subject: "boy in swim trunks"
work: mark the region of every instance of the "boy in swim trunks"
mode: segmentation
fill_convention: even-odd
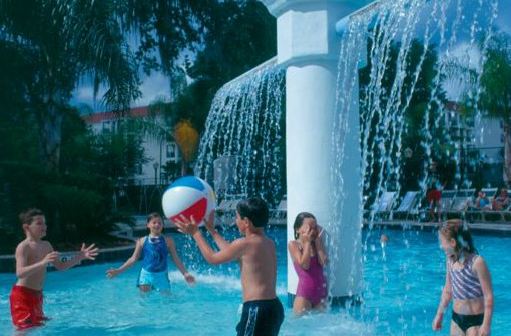
[[[236,328],[237,335],[269,336],[278,335],[284,316],[283,306],[276,295],[276,252],[274,242],[265,235],[264,228],[268,223],[269,211],[267,205],[261,198],[251,198],[238,203],[236,211],[236,225],[244,238],[237,239],[229,243],[214,229],[214,213],[212,212],[206,222],[206,227],[220,250],[215,252],[204,238],[195,221],[182,218],[175,223],[181,231],[193,237],[206,261],[211,264],[220,264],[236,260],[240,262],[243,299],[242,316]]]
[[[72,259],[62,262],[59,257],[59,253],[53,249],[52,245],[47,241],[41,240],[46,234],[47,228],[44,213],[38,209],[29,209],[19,215],[19,218],[26,237],[23,241],[18,244],[15,254],[16,262],[16,271],[17,281],[10,294],[10,303],[12,320],[14,325],[19,329],[24,329],[36,326],[42,326],[47,319],[43,312],[43,296],[42,291],[46,273],[47,266],[50,262],[58,270],[65,270],[78,264],[85,259],[94,260],[98,254],[98,250],[93,244],[87,247],[83,243],[80,251]]]
[[[168,270],[167,255],[170,254],[175,264],[182,274],[187,283],[192,284],[195,282],[194,276],[188,273],[177,253],[173,239],[162,235],[163,225],[163,221],[161,217],[158,213],[150,213],[147,218],[147,227],[149,230],[149,235],[138,239],[132,256],[119,268],[106,270],[108,278],[112,278],[123,272],[130,267],[142,256],[142,267],[139,274],[137,285],[142,293],[148,292],[153,289],[166,293],[170,293],[170,284],[168,276]]]

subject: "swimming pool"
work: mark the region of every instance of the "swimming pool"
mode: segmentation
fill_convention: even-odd
[[[135,266],[114,280],[105,279],[104,273],[109,267],[120,265],[116,263],[77,268],[64,272],[49,272],[45,288],[45,313],[53,319],[46,326],[32,331],[30,335],[232,335],[239,317],[238,311],[241,295],[238,267],[235,263],[212,268],[204,262],[192,242],[182,235],[172,234],[175,238],[184,261],[196,276],[197,284],[193,287],[188,287],[174,267],[170,273],[173,293],[171,297],[164,297],[155,293],[142,299],[134,285],[140,265]],[[388,231],[389,242],[385,250],[380,246],[378,233],[369,234],[364,255],[364,275],[365,281],[364,304],[348,313],[344,310],[336,309],[324,314],[311,315],[298,319],[293,317],[290,309],[286,307],[286,316],[280,335],[447,335],[450,315],[446,315],[442,333],[431,332],[431,322],[437,306],[444,277],[444,260],[435,234],[431,232],[401,231]],[[511,237],[475,235],[475,245],[486,259],[492,273],[495,299],[495,311],[492,327],[493,335],[506,335],[511,328],[511,271],[506,267],[511,251]],[[281,300],[286,305],[287,301],[286,284],[286,231],[282,228],[271,228],[268,233],[277,241],[279,266],[277,290]],[[10,320],[8,297],[10,289],[15,279],[13,274],[0,274],[0,335],[11,335],[15,332]],[[234,229],[230,234],[235,235]]]

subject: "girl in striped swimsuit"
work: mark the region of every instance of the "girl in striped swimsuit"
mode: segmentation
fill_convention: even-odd
[[[490,335],[490,331],[493,308],[493,294],[490,273],[483,258],[478,255],[467,227],[459,220],[450,220],[440,229],[439,236],[440,244],[447,257],[446,268],[446,281],[443,289],[440,303],[432,325],[433,330],[440,330],[442,326],[443,315],[451,299],[454,298],[450,335],[470,335],[485,336]]]

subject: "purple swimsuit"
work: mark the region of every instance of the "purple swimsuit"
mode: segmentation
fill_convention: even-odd
[[[303,269],[298,263],[294,263],[294,266],[299,278],[296,296],[302,297],[310,301],[314,307],[327,297],[326,279],[323,273],[323,268],[318,259],[317,255],[310,258],[310,266],[308,270]]]

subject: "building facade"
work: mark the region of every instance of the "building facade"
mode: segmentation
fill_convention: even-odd
[[[175,141],[163,139],[170,137],[155,136],[150,134],[150,132],[144,132],[142,144],[145,160],[137,168],[132,176],[128,177],[131,183],[138,185],[156,185],[167,184],[172,177],[172,167],[178,167],[181,161],[179,149]],[[163,131],[165,127],[163,116],[153,112],[150,113],[148,106],[132,108],[127,112],[124,117],[120,117],[114,112],[102,112],[90,114],[83,117],[83,118],[94,134],[100,134],[106,132],[114,132],[118,131],[120,123],[126,120],[140,120],[151,121],[153,125],[159,126]]]

